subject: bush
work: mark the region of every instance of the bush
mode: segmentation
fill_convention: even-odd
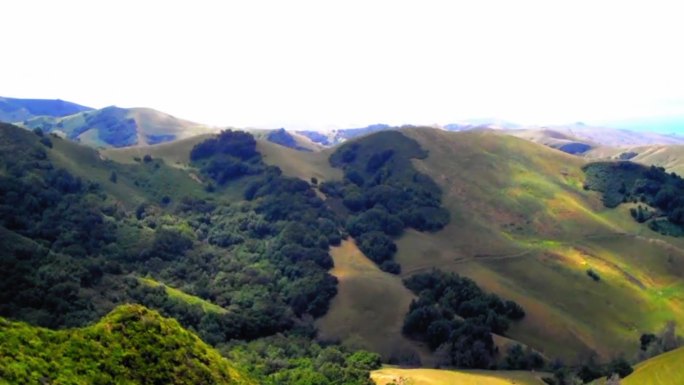
[[[587,275],[591,278],[596,282],[599,282],[601,279],[598,273],[597,273],[593,270],[591,268],[586,271]]]

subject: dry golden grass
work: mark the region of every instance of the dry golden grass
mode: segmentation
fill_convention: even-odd
[[[393,382],[400,385],[449,385],[453,384],[464,385],[509,385],[513,384],[522,385],[542,385],[545,383],[541,380],[542,374],[533,372],[513,371],[454,370],[424,369],[405,369],[389,367],[385,367],[371,373],[371,377],[377,385],[387,385]]]
[[[393,353],[409,349],[417,351],[421,350],[416,344],[406,339],[401,333],[403,318],[413,297],[412,293],[404,287],[399,277],[381,271],[377,266],[361,253],[352,240],[346,240],[338,247],[332,248],[331,252],[335,265],[331,273],[339,279],[338,294],[333,300],[330,311],[317,322],[321,339],[337,339],[360,345],[378,352],[387,358]]]

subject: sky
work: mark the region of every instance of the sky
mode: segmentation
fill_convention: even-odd
[[[444,124],[475,118],[496,118],[526,124],[633,122],[684,117],[684,66],[682,6],[675,1],[533,1],[529,0],[477,1],[322,1],[235,1],[21,0],[2,3],[0,79],[0,95],[12,97],[57,98],[91,106],[151,107],[190,120],[219,126],[310,129],[357,127],[380,122],[391,124]]]

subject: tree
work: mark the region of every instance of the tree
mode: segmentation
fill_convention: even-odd
[[[613,374],[607,379],[606,384],[607,385],[619,385],[621,384],[620,380],[620,376],[617,374]]]

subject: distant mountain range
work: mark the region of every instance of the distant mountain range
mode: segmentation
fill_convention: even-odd
[[[440,128],[449,131],[483,131],[493,130],[519,137],[549,146],[571,154],[581,154],[598,147],[626,147],[656,145],[663,145],[684,144],[684,136],[651,132],[636,131],[606,127],[587,126],[581,123],[558,126],[523,126],[508,122],[492,120],[474,120],[444,125]],[[314,131],[296,131],[297,133],[307,137],[312,141],[325,146],[333,146],[353,138],[380,131],[399,128],[384,124],[376,124],[361,128],[340,129],[325,133]]]
[[[63,100],[0,98],[0,121],[10,122],[32,130],[38,128],[95,147],[126,147],[151,145],[218,131],[205,125],[177,118],[163,112],[147,108],[122,108],[113,106],[100,109],[95,109]],[[586,125],[581,122],[567,125],[547,126],[525,126],[504,120],[484,118],[460,121],[440,126],[443,130],[452,131],[494,130],[540,143],[573,154],[582,154],[600,147],[625,147],[684,144],[684,137],[679,135]],[[316,150],[318,146],[328,147],[337,145],[351,139],[376,132],[399,128],[388,124],[379,123],[363,127],[339,129],[326,132],[307,130],[296,131],[278,130],[264,130],[269,141],[299,150]]]
[[[39,116],[61,117],[74,114],[81,112],[93,110],[92,108],[61,100],[33,99],[21,99],[0,97],[0,121],[9,122],[18,122]]]
[[[152,145],[216,131],[215,129],[193,122],[177,118],[171,115],[149,108],[123,108],[112,106],[100,109],[95,109],[60,100],[20,99],[0,98],[0,120],[17,124],[29,129],[40,129],[45,132],[53,133],[95,147],[122,147]]]

